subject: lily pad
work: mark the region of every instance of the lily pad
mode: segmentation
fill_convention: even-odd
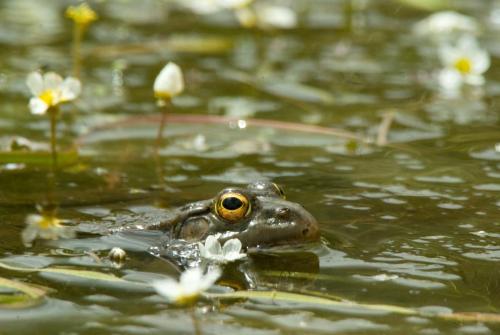
[[[270,94],[299,101],[328,105],[333,105],[335,101],[333,94],[328,91],[319,88],[298,83],[281,81],[274,79],[271,81],[265,81],[257,84],[264,91]]]
[[[34,286],[4,278],[0,277],[0,308],[22,308],[31,306],[38,303],[42,302],[46,294],[46,290]]]
[[[278,291],[236,291],[236,292],[216,294],[206,294],[206,296],[210,298],[229,299],[239,299],[243,298],[261,300],[269,300],[273,302],[280,302],[300,304],[320,306],[328,308],[333,308],[340,312],[359,314],[389,314],[391,313],[409,315],[417,314],[417,311],[413,309],[390,305],[376,304],[362,304],[347,300],[339,301],[325,298],[293,293]]]
[[[0,267],[9,270],[23,272],[39,272],[43,277],[57,281],[79,285],[87,286],[92,285],[93,287],[98,286],[114,289],[129,289],[140,292],[145,291],[149,292],[154,290],[148,284],[144,283],[125,280],[112,274],[109,274],[95,271],[85,270],[81,270],[66,268],[31,268],[17,267],[0,262]]]

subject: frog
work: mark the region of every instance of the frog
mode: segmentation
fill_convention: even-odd
[[[182,240],[188,242],[197,242],[204,241],[209,235],[216,235],[221,243],[234,238],[239,239],[243,249],[272,247],[282,245],[302,244],[319,240],[320,234],[318,222],[304,207],[297,203],[287,200],[283,189],[274,182],[264,181],[256,181],[244,187],[227,187],[220,191],[214,198],[193,202],[174,210],[170,218],[148,228],[165,232],[169,240]]]

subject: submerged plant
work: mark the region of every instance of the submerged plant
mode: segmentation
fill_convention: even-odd
[[[61,238],[71,238],[75,236],[74,228],[61,225],[61,221],[51,213],[43,213],[42,215],[36,214],[28,215],[26,219],[26,226],[21,235],[22,241],[26,246],[30,246],[35,239],[40,238],[38,239],[55,240]]]
[[[200,295],[202,293],[211,287],[221,275],[221,271],[217,268],[209,269],[205,275],[201,268],[193,268],[187,270],[181,274],[179,281],[170,278],[163,280],[154,282],[153,285],[158,294],[166,298],[168,302],[180,305],[188,305],[194,303]]]
[[[444,43],[439,50],[439,55],[444,68],[440,71],[438,79],[441,87],[448,93],[452,94],[460,89],[464,84],[477,86],[485,84],[485,79],[483,75],[490,66],[490,57],[487,51],[481,48],[474,37],[467,35],[460,38],[456,44]]]
[[[29,100],[29,107],[32,114],[39,115],[47,114],[50,116],[51,128],[51,149],[54,165],[56,162],[56,123],[60,105],[75,99],[81,94],[81,84],[78,79],[71,77],[64,79],[56,73],[52,72],[48,72],[42,75],[40,72],[31,72],[27,78],[26,83],[33,97]]]
[[[231,262],[247,257],[247,255],[241,252],[242,246],[240,239],[234,238],[226,241],[222,247],[216,235],[211,235],[206,238],[205,243],[206,244],[198,243],[199,248],[201,257],[209,261],[216,263],[223,264]]]
[[[86,31],[89,25],[93,22],[98,19],[98,15],[96,13],[88,4],[84,2],[78,6],[71,6],[67,8],[66,12],[66,16],[74,22],[72,58],[73,58],[73,75],[78,78],[80,74],[80,66],[81,62],[80,57],[81,42]]]

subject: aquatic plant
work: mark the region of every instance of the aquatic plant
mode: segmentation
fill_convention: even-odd
[[[205,275],[201,268],[191,268],[181,274],[179,281],[170,278],[164,280],[153,282],[153,286],[157,293],[166,298],[171,303],[179,305],[187,305],[193,303],[200,295],[202,293],[212,286],[221,275],[221,271],[217,268],[210,268]]]
[[[70,227],[61,225],[61,221],[51,213],[43,213],[42,215],[36,214],[31,214],[26,217],[26,226],[21,235],[22,241],[26,246],[30,246],[35,239],[40,238],[38,239],[55,240],[61,238],[71,238],[75,236],[74,230]]]
[[[73,74],[76,78],[80,76],[81,59],[80,60],[81,48],[81,42],[85,33],[87,29],[90,24],[98,19],[98,15],[88,4],[84,2],[77,6],[71,6],[67,8],[66,12],[66,16],[74,22],[73,35],[73,46],[72,50],[73,70]]]
[[[164,103],[168,103],[174,97],[182,93],[184,89],[184,81],[182,71],[180,67],[176,64],[172,62],[168,62],[163,68],[155,79],[153,88],[155,96],[160,104]]]
[[[290,7],[274,5],[266,3],[261,3],[254,6],[248,6],[236,10],[235,13],[238,20],[243,27],[252,28],[270,29],[274,28],[283,29],[290,29],[297,26],[297,15]]]
[[[477,86],[485,84],[485,79],[483,75],[490,66],[490,57],[488,51],[480,47],[478,41],[473,37],[469,35],[462,36],[455,44],[447,43],[443,44],[439,50],[439,56],[444,68],[440,72],[438,78],[439,83],[445,92],[454,93],[464,84]]]
[[[158,130],[155,152],[155,156],[158,156],[158,151],[162,142],[163,130],[165,125],[168,108],[171,102],[172,98],[181,94],[184,90],[184,77],[181,68],[175,63],[169,62],[162,69],[155,79],[153,86],[153,90],[159,107],[162,107],[162,116]]]
[[[236,238],[227,240],[222,247],[216,235],[209,235],[206,239],[204,244],[200,243],[198,245],[200,251],[200,255],[202,258],[215,263],[223,264],[231,262],[247,257],[247,255],[241,252],[242,244],[240,240]]]
[[[108,256],[109,258],[114,261],[123,261],[126,257],[126,252],[122,249],[118,247],[114,247],[109,251]]]
[[[31,72],[27,78],[26,83],[33,97],[29,100],[29,107],[32,114],[39,115],[47,114],[50,116],[51,128],[51,149],[54,166],[57,160],[56,145],[56,124],[60,105],[75,99],[81,94],[81,84],[79,80],[72,77],[68,77],[64,79],[56,73],[52,72],[48,72],[42,75],[40,72]]]

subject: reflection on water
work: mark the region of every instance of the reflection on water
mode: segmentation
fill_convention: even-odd
[[[1,261],[12,266],[31,269],[58,268],[96,271],[133,281],[120,284],[47,271],[23,272],[0,268],[0,276],[45,288],[47,298],[29,308],[1,308],[2,333],[32,332],[36,326],[40,333],[119,334],[194,333],[191,312],[169,306],[144,283],[178,274],[176,265],[150,255],[150,247],[162,238],[158,232],[123,233],[101,237],[102,233],[118,226],[153,224],[172,215],[164,209],[212,197],[225,186],[269,179],[284,186],[289,200],[300,203],[320,221],[322,243],[300,247],[256,252],[246,261],[227,268],[220,284],[213,289],[219,293],[245,288],[294,292],[320,297],[411,308],[416,314],[383,313],[356,306],[322,306],[305,302],[257,299],[201,301],[194,311],[204,333],[267,334],[301,333],[492,334],[500,331],[498,322],[459,322],[435,318],[435,314],[454,312],[498,313],[500,306],[500,141],[497,104],[499,74],[494,65],[487,71],[485,86],[468,89],[456,97],[443,96],[434,82],[434,71],[440,68],[433,45],[412,34],[412,24],[429,13],[403,4],[411,1],[288,1],[299,16],[297,29],[241,29],[233,12],[223,11],[198,16],[170,1],[112,1],[92,3],[101,18],[90,29],[84,42],[83,96],[76,104],[78,116],[65,107],[58,137],[65,146],[75,139],[81,147],[79,163],[64,166],[55,180],[54,195],[60,206],[58,217],[79,228],[77,238],[47,243],[38,240],[29,249],[22,244],[21,235],[26,215],[34,213],[36,205],[46,202],[48,165],[0,160],[0,222],[3,239],[0,249]],[[71,23],[62,16],[68,1],[1,1],[0,6],[0,99],[0,148],[16,135],[43,149],[47,138],[48,120],[29,115],[24,75],[37,68],[51,69],[66,75],[70,68]],[[370,138],[376,135],[383,115],[394,113],[386,148],[323,134],[241,123],[172,122],[166,126],[164,143],[159,152],[163,176],[158,174],[153,154],[158,120],[151,87],[156,75],[167,60],[174,60],[186,70],[187,93],[174,101],[177,113],[264,119],[339,128]],[[497,64],[498,1],[479,2],[455,1],[454,8],[477,18],[482,26],[481,40]],[[114,245],[128,251],[125,266],[116,269],[106,255]],[[13,290],[0,285],[1,298]]]

